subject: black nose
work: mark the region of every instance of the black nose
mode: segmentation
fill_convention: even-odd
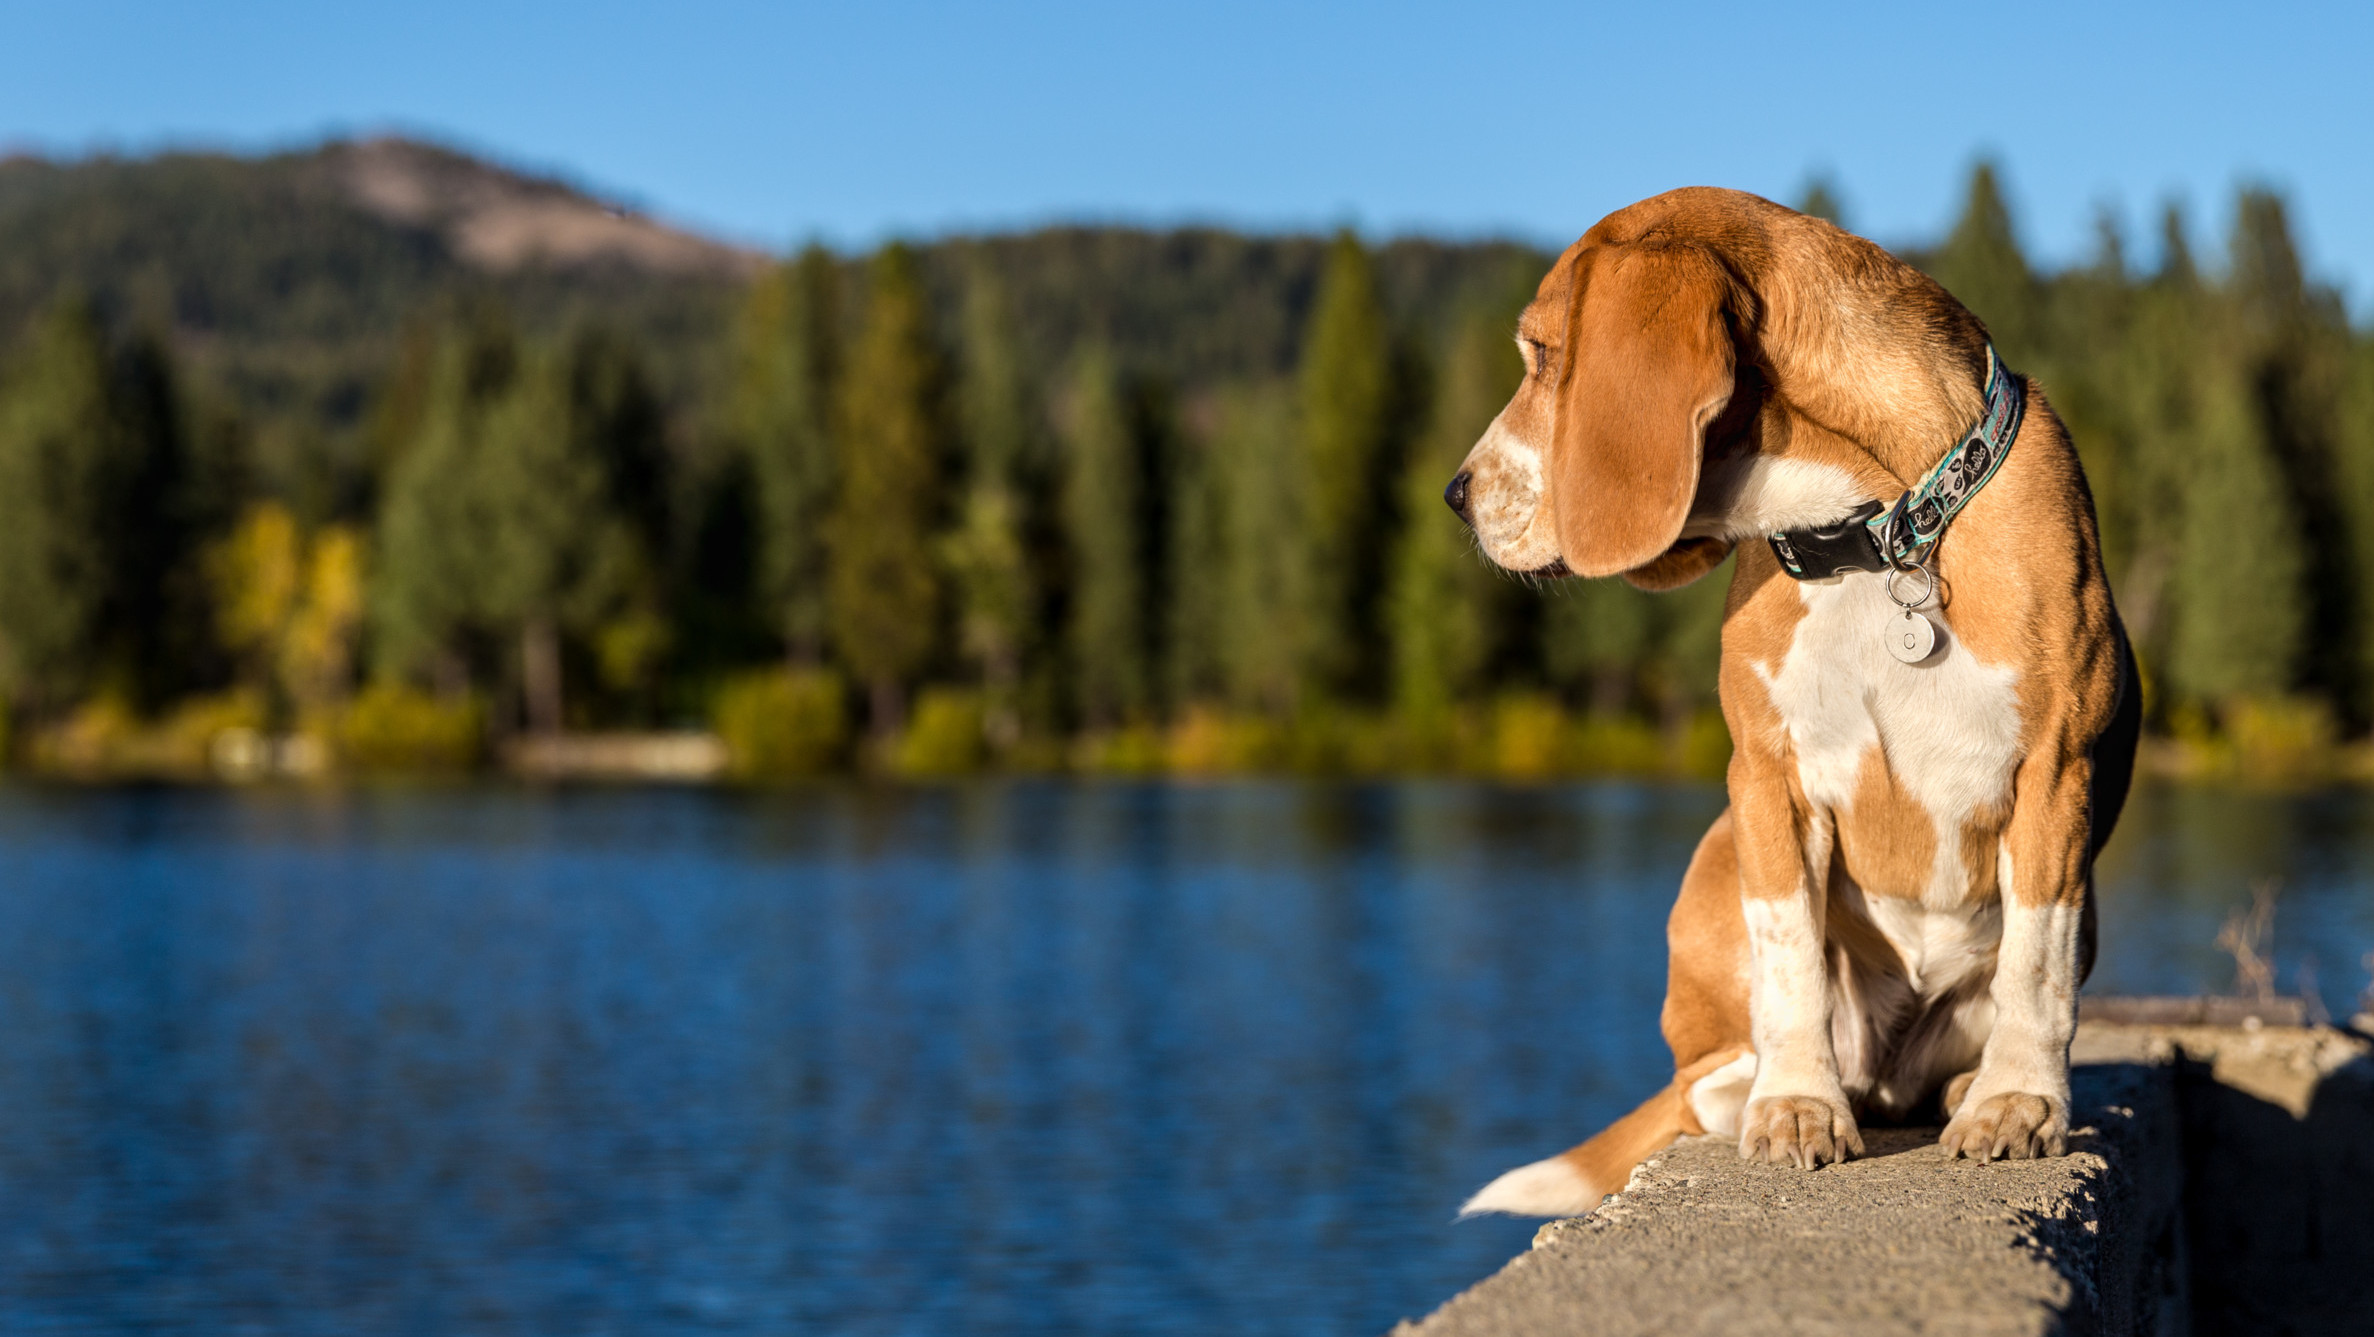
[[[1446,504],[1464,521],[1468,521],[1469,499],[1469,486],[1472,476],[1470,471],[1462,470],[1450,481],[1443,494]]]

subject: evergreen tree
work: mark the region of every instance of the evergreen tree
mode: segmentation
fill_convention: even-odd
[[[1443,504],[1442,491],[1474,444],[1514,391],[1523,370],[1502,321],[1472,317],[1462,325],[1450,349],[1430,425],[1405,467],[1398,491],[1401,530],[1393,557],[1386,623],[1392,640],[1395,707],[1404,719],[1421,725],[1440,720],[1452,705],[1474,694],[1495,649],[1498,595],[1507,587],[1477,550],[1463,523]]]
[[[796,259],[767,273],[752,289],[736,329],[737,368],[733,412],[757,490],[758,589],[794,662],[813,662],[821,657],[827,634],[826,524],[835,485],[836,456],[832,428],[839,336],[838,265],[822,247],[811,245]]]
[[[122,683],[135,706],[158,708],[215,667],[199,550],[213,530],[227,527],[231,517],[208,506],[204,479],[193,476],[191,448],[175,372],[163,343],[140,333],[125,341],[110,361],[110,401],[120,453],[115,512],[113,637]]]
[[[2175,552],[2167,678],[2181,694],[2211,704],[2283,693],[2291,687],[2303,628],[2299,590],[2303,564],[2296,529],[2289,523],[2283,481],[2260,430],[2246,378],[2231,367],[2209,367],[2192,471],[2182,494],[2183,539]]]
[[[482,566],[491,543],[476,478],[490,409],[513,390],[519,356],[509,329],[497,315],[483,308],[465,313],[439,338],[410,439],[391,444],[394,456],[381,487],[372,597],[374,635],[372,644],[380,672],[394,676],[426,671],[445,694],[456,695],[471,685],[473,639],[483,618]]]
[[[1297,615],[1310,604],[1303,586],[1309,572],[1304,548],[1290,541],[1304,511],[1301,493],[1308,477],[1296,457],[1295,404],[1289,387],[1275,383],[1237,388],[1220,396],[1210,454],[1217,551],[1220,558],[1217,598],[1221,670],[1232,704],[1281,716],[1294,708],[1301,676]]]
[[[1925,269],[1985,322],[2003,358],[2019,369],[2032,370],[2034,357],[2042,352],[2038,284],[2021,251],[1994,164],[1982,160],[1972,169],[1963,213],[1942,246],[1928,258]]]
[[[567,343],[564,364],[567,421],[574,451],[584,454],[602,477],[605,511],[629,522],[643,548],[655,558],[672,547],[671,480],[664,414],[640,353],[632,341],[606,326],[582,329]]]
[[[1728,561],[1686,588],[1650,598],[1650,638],[1643,676],[1669,731],[1678,731],[1694,713],[1716,704],[1722,622],[1734,563]]]
[[[1541,630],[1544,665],[1551,683],[1581,686],[1586,703],[1594,713],[1612,715],[1624,711],[1630,703],[1635,681],[1651,655],[1662,598],[1644,593],[1618,579],[1562,581],[1546,590]]]
[[[2134,292],[2118,337],[2100,348],[2092,363],[2107,383],[2119,430],[2129,444],[2117,473],[2095,489],[2107,532],[2119,536],[2117,548],[2105,547],[2124,622],[2146,665],[2156,667],[2165,657],[2171,599],[2170,581],[2184,534],[2185,497],[2201,447],[2199,370],[2209,352],[2208,327],[2216,320],[2186,245],[2181,214],[2172,204],[2163,215],[2162,263],[2158,273]]]
[[[563,350],[521,358],[489,347],[504,336],[484,327],[450,339],[429,397],[419,438],[406,448],[386,488],[380,583],[383,634],[396,666],[445,663],[442,677],[458,678],[470,649],[515,645],[523,724],[534,733],[556,732],[565,726],[564,637],[587,637],[648,585],[653,563],[641,517],[624,502],[638,490],[659,490],[649,414],[638,398],[631,355],[599,338],[579,339]],[[499,378],[480,374],[492,365],[515,370]]]
[[[1302,468],[1301,523],[1285,532],[1298,534],[1304,553],[1301,673],[1305,689],[1321,700],[1358,691],[1377,663],[1375,591],[1379,589],[1392,474],[1389,448],[1395,390],[1393,352],[1369,254],[1348,229],[1332,243],[1305,338],[1300,371]]]
[[[2363,601],[2374,598],[2374,340],[2360,337],[2346,351],[2336,409],[2335,471],[2351,530],[2356,589],[2361,600],[2357,616],[2357,638],[2351,648],[2356,656],[2357,680],[2363,684],[2374,680],[2374,610]],[[2374,713],[2374,704],[2362,696],[2355,705],[2357,714]]]
[[[1039,601],[1028,538],[1026,475],[1035,435],[1027,393],[1001,288],[987,266],[976,266],[969,279],[964,316],[964,358],[958,398],[968,463],[965,491],[955,531],[947,538],[946,553],[958,606],[959,647],[977,665],[989,698],[989,729],[1008,743],[1020,734],[1018,690]]]
[[[563,635],[588,635],[648,578],[649,558],[630,515],[614,503],[625,484],[611,473],[620,460],[605,453],[631,437],[631,430],[605,411],[619,406],[578,395],[589,378],[581,356],[533,360],[520,382],[489,416],[474,478],[484,570],[478,595],[479,611],[490,634],[517,639],[525,723],[533,732],[552,733],[564,728]]]
[[[1151,704],[1149,579],[1144,558],[1148,478],[1124,387],[1108,351],[1093,346],[1083,354],[1073,375],[1066,448],[1063,508],[1071,558],[1070,644],[1079,716],[1092,727],[1108,727],[1142,715]]]
[[[1810,178],[1796,207],[1799,212],[1826,220],[1843,228],[1847,226],[1844,207],[1835,182],[1827,173],[1819,173]]]
[[[892,244],[875,258],[865,319],[839,390],[836,435],[839,487],[827,527],[831,626],[838,655],[870,692],[875,731],[886,736],[903,723],[907,687],[927,667],[939,639],[940,594],[934,559],[944,436],[941,414],[942,367],[915,258],[904,244]]]
[[[2278,475],[2286,530],[2296,533],[2300,580],[2268,595],[2300,605],[2295,616],[2318,633],[2298,641],[2297,684],[2363,722],[2357,643],[2361,612],[2350,502],[2339,485],[2336,413],[2350,337],[2337,296],[2314,289],[2305,276],[2282,199],[2264,189],[2244,189],[2238,195],[2227,294],[2235,315],[2232,325],[2259,437]]]
[[[38,711],[54,711],[96,687],[114,687],[137,705],[157,704],[196,649],[198,626],[181,626],[201,591],[189,557],[194,537],[183,504],[183,440],[172,379],[161,349],[144,339],[118,353],[111,350],[89,306],[71,298],[50,310],[0,380],[0,689]]]
[[[1224,621],[1227,560],[1220,455],[1208,432],[1186,436],[1173,456],[1163,492],[1171,499],[1167,563],[1167,625],[1163,628],[1165,686],[1171,700],[1180,705],[1223,698],[1227,693],[1227,642],[1231,633]]]
[[[2191,252],[2188,229],[2181,205],[2173,199],[2164,204],[2161,219],[2161,265],[2156,279],[2160,286],[2192,287],[2199,283],[2199,274]]]

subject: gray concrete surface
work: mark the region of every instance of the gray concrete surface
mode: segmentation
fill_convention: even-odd
[[[2211,1334],[2229,1332],[2374,1333],[2374,1138],[2374,1063],[2365,1040],[2329,1029],[2251,1023],[2246,1027],[2086,1024],[2078,1036],[2072,1154],[2051,1160],[1983,1165],[1943,1157],[1931,1129],[1866,1129],[1867,1156],[1811,1173],[1746,1164],[1720,1139],[1688,1139],[1640,1167],[1626,1190],[1586,1217],[1546,1224],[1530,1251],[1422,1321],[1396,1327],[1398,1337],[1564,1334]]]

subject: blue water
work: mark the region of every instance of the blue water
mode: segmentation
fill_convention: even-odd
[[[187,1334],[1373,1333],[1432,1306],[1525,1246],[1531,1222],[1450,1222],[1459,1199],[1493,1173],[1582,1137],[1664,1080],[1662,920],[1688,850],[1722,802],[1714,788],[1629,785],[1098,785],[1045,781],[912,790],[841,788],[771,794],[467,789],[331,793],[0,789],[0,1331]],[[2214,929],[2261,874],[2285,879],[2276,937],[2286,985],[2311,955],[2328,1006],[2344,1011],[2374,947],[2374,797],[2144,789],[2105,865],[2103,990],[2190,991],[2229,983]]]

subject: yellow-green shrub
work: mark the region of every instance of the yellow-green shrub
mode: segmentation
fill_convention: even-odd
[[[1499,699],[1493,706],[1489,768],[1494,775],[1511,779],[1539,779],[1560,773],[1567,764],[1567,715],[1553,698],[1536,694],[1510,694]]]
[[[1720,710],[1708,709],[1695,714],[1685,729],[1680,745],[1679,768],[1684,775],[1705,779],[1721,779],[1725,777],[1733,749],[1733,743]]]
[[[979,692],[953,688],[930,688],[921,693],[908,726],[892,748],[890,758],[893,768],[902,774],[924,776],[964,774],[979,770],[987,758],[983,700]]]
[[[2332,768],[2336,759],[2337,729],[2329,709],[2321,702],[2302,698],[2244,699],[2229,704],[2223,713],[2226,737],[2232,747],[2235,765],[2244,777],[2279,782],[2319,779]]]
[[[1167,750],[1170,769],[1183,774],[1202,775],[1236,774],[1277,769],[1286,756],[1286,743],[1282,732],[1275,723],[1264,716],[1234,713],[1210,704],[1191,705],[1170,731]]]
[[[193,778],[209,773],[214,742],[229,731],[260,732],[267,715],[260,693],[242,689],[186,699],[161,721],[143,722],[119,697],[106,693],[79,706],[66,720],[32,738],[28,759],[38,768],[101,776],[163,776]]]
[[[1667,742],[1652,725],[1637,716],[1600,714],[1589,716],[1572,727],[1563,769],[1571,773],[1642,775],[1664,772],[1672,763]]]
[[[400,681],[381,681],[362,691],[339,717],[334,740],[342,761],[355,768],[390,770],[450,770],[466,768],[478,761],[483,739],[483,708],[474,696],[453,702]]]
[[[1170,760],[1165,736],[1151,725],[1133,724],[1109,731],[1084,735],[1074,744],[1074,768],[1091,773],[1133,775],[1159,774],[1165,770]]]
[[[833,769],[844,761],[851,735],[846,687],[838,675],[823,669],[767,670],[731,679],[717,692],[712,705],[712,725],[727,747],[729,773],[741,779],[769,779],[820,773]]]

